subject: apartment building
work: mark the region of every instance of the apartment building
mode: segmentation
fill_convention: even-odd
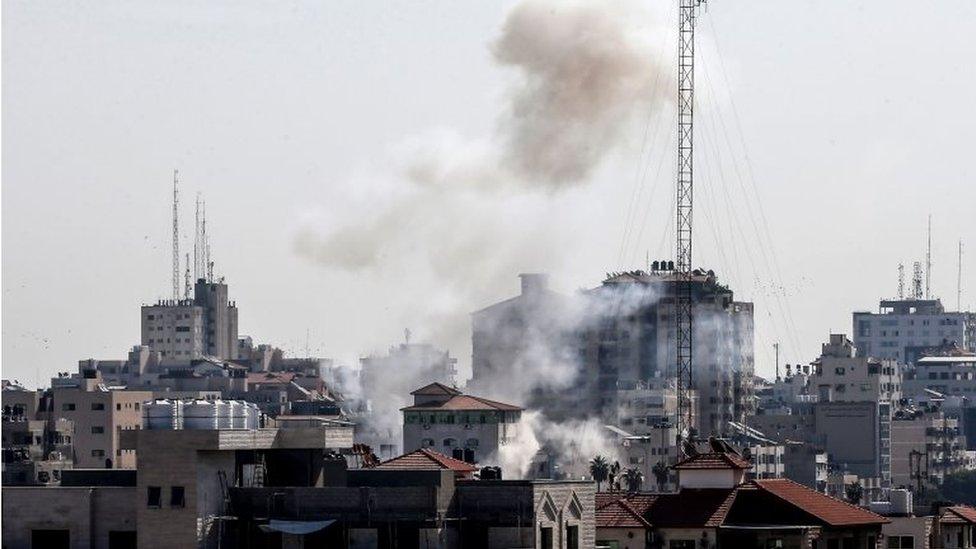
[[[878,312],[853,312],[854,343],[861,354],[882,359],[892,359],[903,365],[911,364],[923,356],[926,350],[940,346],[947,342],[954,342],[967,351],[976,352],[976,313],[959,311],[953,312],[947,311],[939,299],[900,299],[880,301]]]
[[[546,386],[532,388],[530,406],[537,407],[554,419],[598,416],[607,424],[621,425],[620,412],[636,387],[663,385],[675,378],[675,302],[679,279],[665,262],[654,262],[652,270],[610,274],[599,287],[566,296],[550,291],[545,274],[522,274],[522,294],[473,313],[473,377],[470,387],[489,390],[504,378],[515,378],[521,370],[545,368],[549,363],[567,364],[565,379],[548,379]],[[702,434],[725,433],[728,421],[741,421],[754,410],[753,304],[734,300],[732,290],[721,284],[713,272],[695,270],[692,279],[697,402],[697,416]],[[634,424],[627,428],[640,431]]]
[[[917,487],[920,482],[927,485],[933,483],[937,485],[942,483],[946,475],[967,469],[966,449],[964,437],[960,430],[959,419],[952,417],[937,409],[924,410],[920,409],[912,409],[898,412],[891,423],[891,458],[892,486]]]
[[[411,392],[414,399],[413,405],[403,408],[403,448],[408,452],[422,448],[429,448],[470,463],[477,463],[497,454],[499,447],[517,439],[520,427],[522,408],[516,406],[462,393],[458,390],[439,383],[433,383]]]
[[[856,353],[854,343],[843,334],[831,334],[829,342],[822,345],[822,354],[813,364],[814,372],[810,379],[811,389],[815,389],[819,402],[856,402],[867,401],[897,403],[901,398],[903,380],[901,370],[895,360],[889,359],[882,360]]]
[[[52,401],[50,414],[54,418],[69,420],[74,424],[74,436],[72,441],[74,466],[81,468],[135,468],[135,453],[123,450],[119,442],[120,434],[124,431],[142,429],[142,403],[153,399],[152,391],[110,389],[96,370],[85,370],[77,377],[53,377],[50,390]]]
[[[161,300],[153,305],[143,305],[141,313],[141,344],[161,354],[163,360],[167,362],[184,362],[207,356],[225,360],[236,359],[239,347],[238,330],[238,311],[235,303],[228,299],[228,286],[222,281],[212,281],[201,279],[195,283],[193,299]]]

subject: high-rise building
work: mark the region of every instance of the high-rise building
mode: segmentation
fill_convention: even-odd
[[[175,300],[161,300],[154,305],[143,305],[141,315],[141,344],[160,353],[164,362],[186,362],[208,356],[224,360],[236,360],[238,352],[238,318],[236,304],[228,299],[228,287],[222,280],[217,282],[200,279],[195,283],[193,299]]]
[[[522,275],[521,295],[473,313],[473,388],[491,394],[491,387],[513,379],[542,379],[541,387],[531,387],[529,406],[539,407],[553,418],[597,416],[609,424],[619,424],[629,403],[642,397],[634,392],[647,391],[647,397],[661,397],[659,390],[675,377],[676,365],[674,308],[679,280],[674,271],[657,262],[650,272],[638,271],[612,274],[598,287],[565,297],[548,289],[544,275]],[[714,272],[695,270],[692,277],[694,364],[694,394],[700,431],[706,435],[726,432],[728,421],[740,422],[753,411],[753,304],[734,300],[732,291],[718,282]],[[549,373],[570,378],[547,383],[545,377]],[[644,429],[633,423],[626,430],[643,435]]]
[[[878,312],[853,312],[854,344],[861,355],[894,359],[903,364],[912,364],[930,349],[940,347],[953,342],[966,351],[976,351],[976,312],[947,312],[939,299],[900,299],[880,301]]]

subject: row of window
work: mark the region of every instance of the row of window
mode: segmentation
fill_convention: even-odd
[[[91,411],[104,411],[106,408],[104,403],[98,402],[93,402],[91,405]],[[62,411],[76,411],[76,403],[62,403],[61,407]],[[133,408],[135,411],[140,409],[140,402],[135,402],[133,403],[125,403],[125,408]],[[116,411],[122,411],[122,403],[116,403]]]

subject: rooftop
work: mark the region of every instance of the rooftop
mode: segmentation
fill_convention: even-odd
[[[672,468],[678,470],[732,469],[736,469],[747,470],[752,468],[752,464],[736,455],[725,452],[709,452],[698,454],[684,459],[675,464]]]
[[[461,391],[438,382],[434,382],[412,392],[409,394],[414,395],[446,396],[455,395],[462,395]]]
[[[941,522],[945,524],[976,524],[976,508],[963,505],[958,505],[947,507],[943,510]]]
[[[469,463],[450,457],[427,448],[423,448],[391,459],[376,465],[374,469],[385,470],[450,470],[458,474],[468,474],[476,471],[477,467]]]

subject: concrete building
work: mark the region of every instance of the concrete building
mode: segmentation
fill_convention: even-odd
[[[900,487],[916,487],[920,481],[927,485],[942,483],[946,475],[967,469],[966,448],[964,438],[959,428],[959,420],[944,413],[940,410],[929,410],[912,409],[898,412],[891,423],[891,461],[892,485]]]
[[[829,342],[822,345],[822,355],[813,363],[814,371],[809,382],[816,392],[819,402],[857,402],[866,401],[896,403],[901,399],[902,387],[902,374],[895,360],[880,360],[857,353],[854,345],[844,334],[831,334]]]
[[[352,446],[352,425],[320,421],[316,426],[300,425],[289,428],[238,430],[142,430],[126,432],[123,438],[125,449],[135,451],[139,461],[136,512],[140,549],[160,547],[214,547],[227,530],[221,518],[228,514],[229,488],[237,486],[315,486],[324,484],[331,470],[326,456],[335,451],[348,451]]]
[[[137,549],[136,509],[138,501],[134,474],[123,477],[116,475],[105,478],[94,474],[78,475],[74,481],[67,471],[61,486],[49,487],[3,486],[2,527],[2,544],[6,548],[81,549]]]
[[[948,352],[924,356],[915,361],[914,365],[907,370],[904,385],[905,395],[918,401],[927,399],[926,389],[940,393],[944,396],[966,398],[976,402],[976,354],[955,349]]]
[[[224,360],[233,360],[237,358],[239,341],[238,334],[238,312],[235,303],[228,300],[228,286],[222,281],[211,281],[200,279],[195,282],[193,299],[175,300],[162,300],[153,305],[143,305],[141,315],[141,344],[159,352],[165,362],[183,362],[209,356]]]
[[[878,312],[853,312],[853,325],[854,343],[859,352],[866,356],[872,356],[883,359],[892,359],[903,365],[911,364],[921,357],[926,349],[938,347],[947,342],[954,342],[967,351],[976,352],[976,312],[947,312],[939,299],[880,300]]]
[[[120,434],[125,431],[141,429],[142,425],[141,403],[152,399],[152,391],[111,390],[107,387],[97,371],[84,370],[78,377],[53,377],[51,391],[52,404],[48,413],[50,419],[63,419],[71,421],[74,427],[74,435],[72,441],[74,466],[84,468],[135,468],[135,454],[124,450],[119,443]]]
[[[976,508],[963,505],[946,506],[939,510],[938,519],[933,536],[934,546],[949,549],[970,549],[976,547]]]
[[[674,306],[678,279],[672,271],[657,268],[649,272],[640,271],[611,274],[599,287],[566,297],[549,289],[545,275],[524,274],[521,295],[473,313],[473,378],[470,386],[485,391],[527,369],[538,369],[555,362],[571,366],[566,379],[553,379],[544,387],[535,387],[528,405],[541,410],[553,420],[599,416],[605,424],[621,425],[627,402],[633,399],[632,391],[640,387],[664,386],[675,377]],[[713,272],[694,271],[692,289],[696,372],[697,416],[703,433],[725,433],[727,421],[741,421],[754,410],[753,379],[753,304],[734,301],[732,291],[720,284]],[[627,429],[641,435],[639,426],[630,424]]]
[[[860,477],[878,478],[883,487],[890,487],[891,471],[891,409],[889,404],[873,402],[822,402],[815,405],[815,427],[816,439],[827,453],[831,462],[841,471],[849,471]]]
[[[785,477],[814,490],[821,493],[825,493],[828,480],[828,458],[827,453],[808,443],[789,441],[785,444],[784,463],[785,467],[784,473]]]
[[[411,343],[409,337],[409,329],[404,342],[390,347],[386,356],[371,355],[360,359],[361,371],[361,381],[364,386],[373,387],[382,385],[381,378],[391,376],[405,377],[409,379],[422,379],[453,386],[457,386],[457,359],[451,356],[449,351],[442,351],[427,343]]]
[[[462,393],[455,389],[436,382],[411,392],[414,398],[414,405],[403,408],[403,445],[406,452],[422,448],[430,448],[469,463],[477,463],[497,455],[498,447],[517,439],[520,426],[522,408],[516,406]]]

